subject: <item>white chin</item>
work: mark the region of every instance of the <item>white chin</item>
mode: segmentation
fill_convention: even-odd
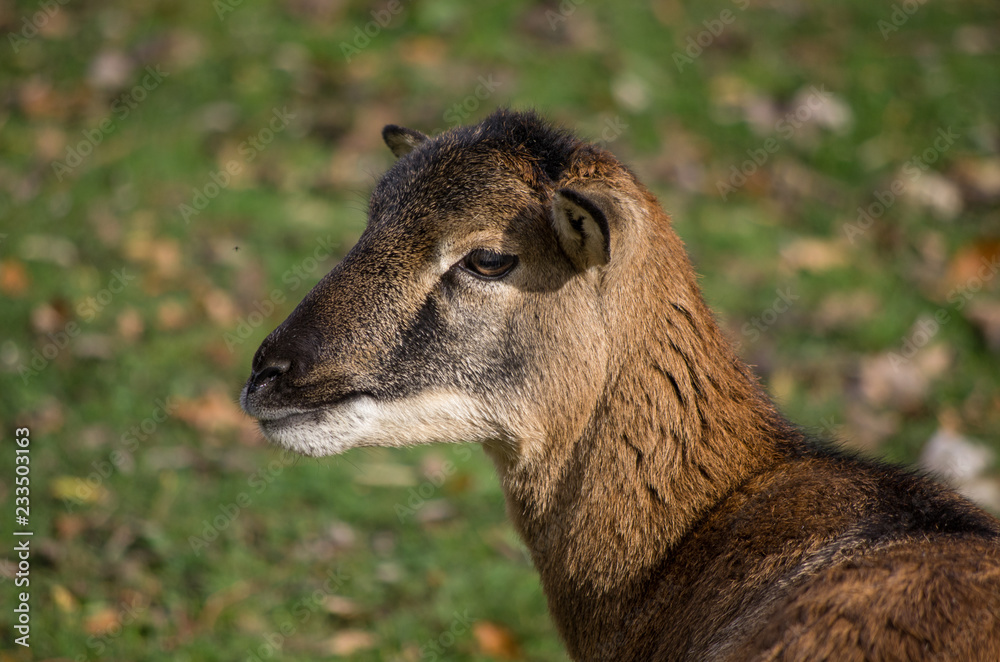
[[[511,435],[487,411],[481,402],[465,394],[443,391],[437,391],[384,402],[365,396],[353,397],[328,409],[320,409],[260,422],[261,430],[272,443],[307,456],[321,456],[337,454],[358,446],[404,446],[432,442],[479,442],[509,440]]]

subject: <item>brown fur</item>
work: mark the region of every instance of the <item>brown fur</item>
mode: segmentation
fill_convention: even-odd
[[[510,517],[533,555],[556,624],[575,660],[1000,660],[1000,522],[931,480],[817,447],[782,418],[717,326],[701,296],[685,250],[655,198],[612,155],[550,128],[533,115],[500,111],[481,124],[429,139],[417,132],[387,126],[385,140],[400,159],[373,192],[369,228],[347,256],[260,347],[241,401],[273,441],[311,455],[338,452],[357,445],[394,445],[431,441],[480,441],[498,467]],[[462,256],[483,248],[518,257],[517,267],[495,282],[470,275]]]

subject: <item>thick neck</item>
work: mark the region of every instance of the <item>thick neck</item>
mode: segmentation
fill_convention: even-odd
[[[620,628],[626,615],[642,609],[641,588],[654,570],[669,561],[671,551],[704,513],[732,489],[777,460],[781,439],[788,436],[788,428],[747,367],[736,356],[702,300],[680,241],[664,224],[665,231],[654,236],[662,252],[646,264],[633,262],[643,279],[608,276],[609,315],[621,324],[611,340],[612,363],[602,396],[582,434],[573,441],[546,439],[551,449],[544,463],[497,462],[514,523],[532,553],[555,619],[572,650],[587,650],[601,631]]]

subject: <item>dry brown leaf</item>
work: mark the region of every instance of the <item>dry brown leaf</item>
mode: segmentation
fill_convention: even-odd
[[[824,332],[834,329],[848,329],[858,326],[871,319],[882,310],[882,303],[879,297],[871,292],[859,291],[854,292],[834,293],[824,299],[814,317],[816,329]]]
[[[102,90],[113,90],[121,88],[130,80],[135,64],[124,52],[115,50],[101,52],[91,61],[87,77],[89,83],[92,87]]]
[[[907,186],[901,195],[905,199],[918,207],[926,209],[939,219],[946,221],[954,220],[962,211],[964,207],[963,197],[959,188],[952,180],[934,171],[926,171],[921,174],[912,185]],[[900,181],[907,181],[908,177],[904,169],[896,178]]]
[[[989,348],[996,353],[1000,353],[1000,302],[994,301],[975,300],[965,309],[964,314],[980,331],[983,335]]]
[[[104,360],[109,360],[114,357],[116,348],[114,339],[111,335],[103,334],[91,333],[78,336],[73,346],[73,355],[80,358]]]
[[[855,401],[848,404],[845,412],[846,418],[846,423],[838,436],[848,446],[866,452],[875,452],[887,440],[899,431],[901,416],[897,411],[876,411],[863,402]]]
[[[428,36],[421,36],[408,39],[401,40],[399,44],[399,56],[401,61],[412,66],[428,68],[438,68],[448,55],[449,50],[447,45],[441,38]]]
[[[48,334],[53,333],[65,327],[68,321],[67,311],[64,306],[45,302],[33,308],[30,314],[31,325],[33,330],[37,333],[44,333]]]
[[[203,609],[198,619],[199,628],[206,631],[212,631],[220,614],[228,607],[238,603],[253,594],[253,586],[246,581],[238,581],[226,588],[214,593],[207,598]]]
[[[15,259],[6,259],[0,265],[0,292],[10,297],[20,297],[28,288],[30,284],[30,280],[26,269],[23,263]]]
[[[55,583],[51,588],[51,592],[53,601],[57,607],[61,612],[69,614],[74,613],[78,610],[78,603],[76,599],[70,591],[61,585]]]
[[[50,162],[63,158],[66,153],[67,136],[63,131],[55,127],[47,126],[39,129],[36,134],[35,139],[35,152],[37,157],[41,160]]]
[[[868,404],[877,408],[891,408],[906,411],[911,411],[920,405],[926,397],[929,386],[928,379],[923,375],[913,360],[897,360],[892,353],[863,358],[860,365],[860,390]]]
[[[956,179],[965,191],[966,198],[971,201],[988,203],[1000,199],[1000,158],[992,157],[988,158],[967,158],[961,159],[956,163],[955,170]]]
[[[780,250],[781,259],[786,267],[795,270],[805,270],[815,272],[822,272],[843,265],[847,262],[847,251],[844,242],[839,239],[833,240],[805,237],[794,240]]]
[[[253,427],[253,424],[238,406],[232,395],[220,389],[215,388],[196,398],[191,399],[179,398],[175,413],[176,417],[202,432],[213,432],[244,427]]]
[[[43,435],[61,430],[65,422],[65,404],[57,398],[49,397],[44,402],[39,408],[32,413],[29,424],[33,427],[32,432],[37,432]]]
[[[360,630],[343,630],[338,633],[324,642],[322,648],[326,654],[338,656],[349,656],[360,651],[370,649],[376,647],[377,641],[375,635],[369,632]]]
[[[56,499],[86,503],[102,503],[107,501],[109,493],[100,483],[89,482],[84,479],[68,476],[59,476],[50,482],[50,492]]]
[[[346,619],[356,618],[360,616],[364,613],[364,608],[357,601],[338,595],[330,595],[325,598],[323,605],[327,612]]]
[[[144,330],[144,323],[141,314],[134,307],[128,306],[117,315],[116,320],[119,336],[129,344],[133,343],[140,338]]]
[[[487,655],[504,659],[518,659],[522,655],[520,645],[512,631],[498,624],[488,621],[479,621],[473,625],[473,633],[480,651],[483,655]]]
[[[995,273],[989,273],[996,262],[1000,257],[1000,240],[993,239],[979,241],[966,245],[953,255],[948,267],[947,281],[949,289],[960,288],[967,288],[979,281],[984,287],[992,289],[1000,286]],[[985,272],[989,278],[982,277]]]
[[[55,519],[55,526],[57,534],[60,540],[66,541],[74,539],[87,528],[88,524],[87,520],[83,517],[79,515],[69,514],[58,514]]]
[[[108,633],[120,625],[118,610],[111,607],[102,607],[97,611],[87,616],[83,624],[84,629],[89,635],[98,636]]]
[[[383,487],[409,487],[417,485],[417,477],[412,467],[405,465],[383,462],[372,462],[361,465],[361,470],[355,478],[356,483],[370,486]]]
[[[179,301],[171,299],[160,303],[157,309],[157,325],[160,330],[169,331],[181,329],[189,325],[191,321],[188,308],[184,304]]]
[[[207,316],[212,322],[218,326],[227,328],[235,325],[239,318],[239,314],[233,300],[227,292],[217,289],[209,289],[202,297],[201,303]]]
[[[172,238],[158,238],[150,236],[148,232],[143,226],[147,223],[149,219],[137,218],[133,221],[139,226],[129,234],[124,243],[125,255],[129,261],[151,264],[153,268],[153,273],[156,277],[168,279],[178,276],[181,271],[181,252],[179,242]]]
[[[18,91],[19,104],[23,112],[30,118],[64,118],[68,107],[65,99],[61,98],[49,81],[36,76],[29,79],[22,85]]]
[[[416,520],[424,525],[437,524],[451,519],[455,517],[457,512],[454,506],[447,499],[435,499],[426,502],[418,509],[415,515]]]

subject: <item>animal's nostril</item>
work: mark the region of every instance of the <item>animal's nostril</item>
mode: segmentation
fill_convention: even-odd
[[[270,363],[252,375],[248,389],[249,392],[252,393],[268,385],[290,369],[291,363],[288,359]]]

